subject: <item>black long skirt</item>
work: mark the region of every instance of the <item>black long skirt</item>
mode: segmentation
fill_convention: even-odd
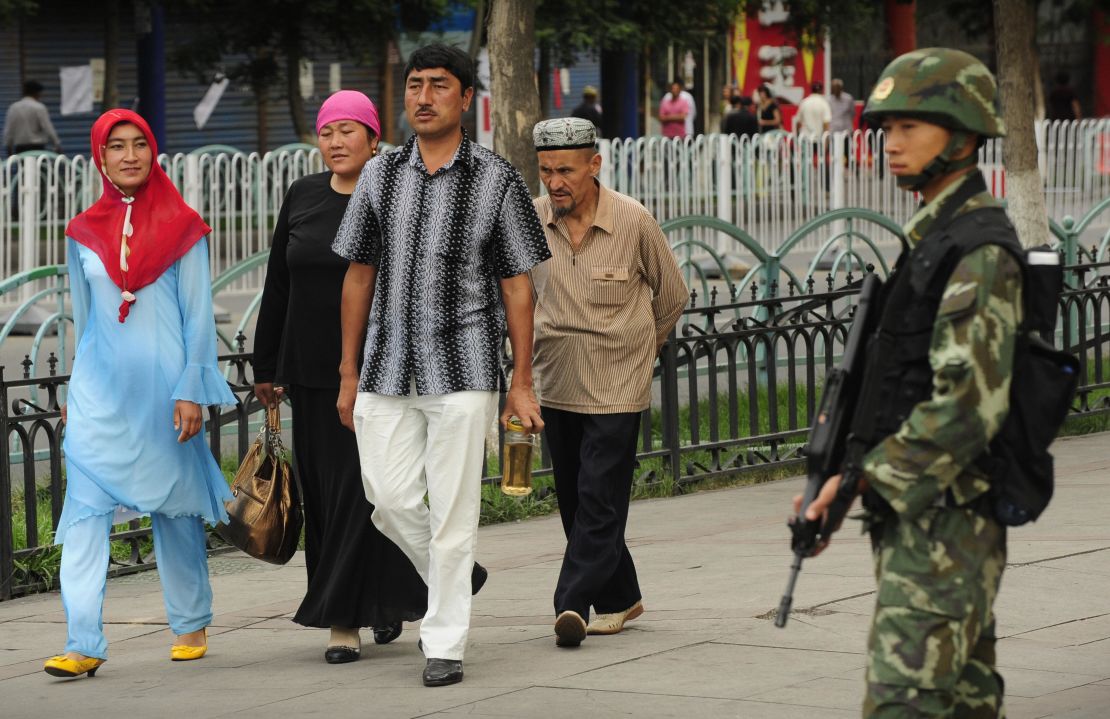
[[[336,407],[338,389],[319,389],[296,385],[288,389],[292,407],[294,460],[302,489],[305,520],[305,552],[308,581],[307,592],[294,618],[295,623],[313,627],[382,627],[399,620],[414,621],[423,617],[427,607],[427,588],[409,560],[393,542],[380,533],[371,522],[372,507],[364,494],[355,435],[339,423]]]

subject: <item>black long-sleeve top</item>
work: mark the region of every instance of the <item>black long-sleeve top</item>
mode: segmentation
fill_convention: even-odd
[[[331,172],[326,171],[302,178],[291,185],[285,196],[274,231],[263,296],[256,325],[253,363],[256,382],[273,382],[319,388],[339,388],[338,368],[341,352],[340,312],[343,281],[349,262],[332,252],[331,246],[351,196],[336,192],[330,185]]]

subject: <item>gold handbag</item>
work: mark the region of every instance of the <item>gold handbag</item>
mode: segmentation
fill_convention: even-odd
[[[224,540],[257,559],[276,564],[286,564],[296,552],[303,524],[303,516],[298,494],[285,448],[281,441],[279,408],[275,406],[267,410],[267,421],[244,458],[235,476],[232,488],[233,498],[224,504],[229,516],[228,522],[217,524],[216,531]]]

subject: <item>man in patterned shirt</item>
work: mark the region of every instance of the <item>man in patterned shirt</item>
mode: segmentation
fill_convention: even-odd
[[[924,203],[904,229],[912,251],[888,284],[878,333],[871,340],[861,406],[876,409],[853,422],[853,432],[876,443],[862,461],[864,497],[879,589],[869,642],[865,717],[994,717],[1003,715],[1003,682],[996,670],[994,605],[1006,559],[1006,529],[995,520],[988,500],[991,479],[983,469],[990,442],[1008,413],[1015,347],[1022,316],[1020,248],[1013,228],[976,167],[978,141],[1004,135],[995,80],[983,63],[960,51],[934,47],[905,54],[887,66],[868,101],[864,116],[883,125],[890,168],[902,189],[920,192]],[[816,521],[834,496],[841,477],[831,478],[806,514]]]
[[[405,109],[415,134],[402,148],[370,160],[363,170],[333,244],[334,252],[351,261],[343,286],[341,384],[337,407],[342,423],[356,433],[366,491],[375,525],[404,551],[428,585],[428,610],[421,626],[421,647],[428,660],[422,676],[426,687],[460,682],[471,606],[471,574],[476,546],[485,433],[497,410],[499,389],[504,385],[499,353],[506,322],[515,362],[501,421],[516,414],[528,431],[538,432],[543,425],[532,386],[533,303],[527,271],[550,256],[528,189],[518,172],[506,160],[470,141],[460,123],[474,95],[474,67],[467,53],[438,43],[413,51],[406,68]]]

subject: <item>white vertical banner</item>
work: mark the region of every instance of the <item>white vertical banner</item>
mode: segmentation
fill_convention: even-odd
[[[92,58],[89,60],[92,76],[92,98],[94,103],[102,103],[104,99],[105,62],[105,58]]]
[[[341,64],[337,62],[335,63],[331,63],[329,67],[329,94],[334,94],[342,89],[342,79]]]
[[[93,109],[93,75],[91,65],[72,66],[60,68],[61,102],[60,115],[67,115],[81,113],[91,113]]]
[[[315,93],[314,85],[313,62],[308,60],[302,59],[300,63],[299,85],[301,97],[306,100],[312,98]]]
[[[224,77],[218,79],[212,83],[201,100],[194,109],[193,114],[195,124],[198,130],[204,128],[223,95],[229,83],[228,78]]]

